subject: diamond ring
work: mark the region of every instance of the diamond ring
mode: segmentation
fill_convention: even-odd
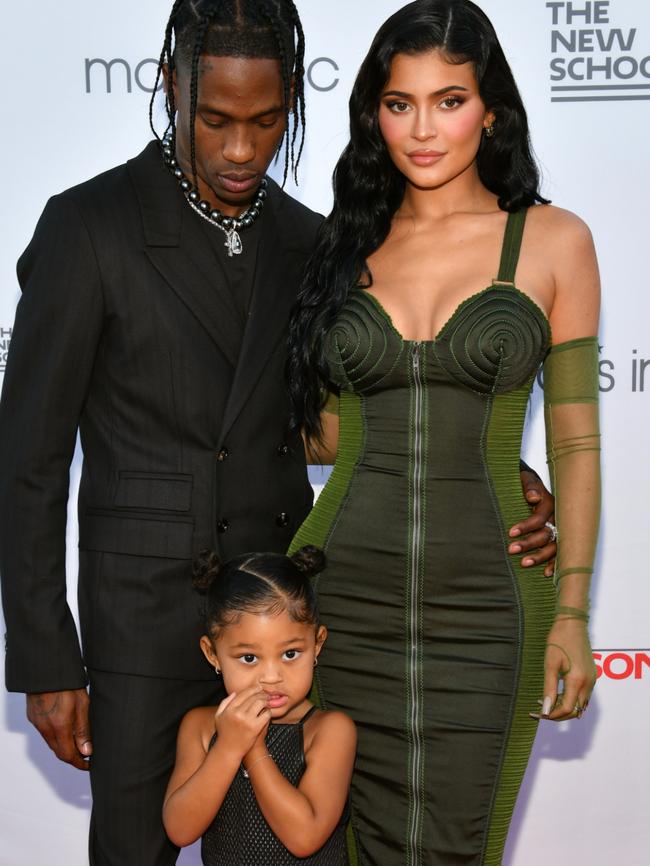
[[[548,520],[545,524],[545,527],[549,529],[550,535],[549,542],[556,542],[558,538],[558,533],[557,526]]]

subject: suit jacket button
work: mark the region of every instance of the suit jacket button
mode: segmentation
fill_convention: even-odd
[[[285,443],[281,443],[277,448],[277,452],[280,457],[286,456],[289,452],[289,448],[287,444]]]
[[[290,517],[286,512],[282,512],[276,516],[276,523],[278,527],[283,528],[288,526],[290,521]]]
[[[218,462],[223,462],[228,459],[229,455],[229,450],[225,447],[224,447],[218,452],[217,457]]]
[[[228,518],[223,518],[217,522],[217,531],[222,534],[228,531],[230,524]]]

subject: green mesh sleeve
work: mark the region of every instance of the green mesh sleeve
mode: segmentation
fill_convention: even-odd
[[[593,572],[600,515],[600,450],[598,366],[598,342],[596,336],[569,341],[552,347],[544,364],[544,379],[547,456],[553,492],[556,498],[556,519],[558,530],[558,552],[555,578],[558,589],[558,603],[586,613],[588,606],[589,575]]]

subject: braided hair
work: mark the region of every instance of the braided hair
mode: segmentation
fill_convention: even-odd
[[[162,141],[155,128],[154,119],[155,95],[166,65],[169,83],[165,104],[168,121],[166,132],[171,134],[174,148],[176,133],[176,110],[172,82],[174,72],[181,63],[190,67],[190,149],[191,167],[195,185],[197,180],[195,127],[198,93],[199,64],[201,55],[279,60],[282,74],[285,115],[285,157],[283,183],[287,180],[290,170],[297,183],[297,168],[303,151],[305,130],[304,65],[305,42],[303,29],[293,0],[175,0],[165,32],[164,43],[159,59],[155,87],[149,109],[150,126],[156,138]]]

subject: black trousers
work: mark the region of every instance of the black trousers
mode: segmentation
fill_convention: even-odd
[[[90,866],[174,866],[180,851],[166,838],[161,817],[164,794],[174,762],[176,736],[181,719],[188,710],[196,706],[217,704],[224,695],[221,681],[190,681],[119,674],[90,670],[90,717],[93,745],[90,773],[93,802],[89,846]]]

